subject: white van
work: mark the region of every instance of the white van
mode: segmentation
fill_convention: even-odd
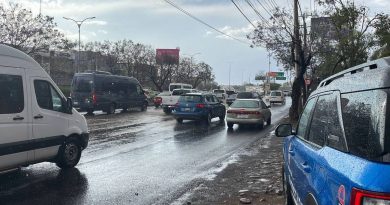
[[[87,147],[89,136],[86,119],[72,108],[72,101],[70,98],[66,99],[60,90],[48,75],[36,61],[24,53],[15,49],[4,45],[0,45],[0,172],[3,172],[31,164],[46,161],[55,162],[60,168],[69,168],[73,167],[78,163],[81,156],[81,151]]]

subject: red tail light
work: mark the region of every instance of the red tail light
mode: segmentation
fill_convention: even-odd
[[[93,104],[96,104],[97,102],[97,98],[95,93],[93,93],[92,96],[92,100]]]
[[[387,205],[385,204],[390,204],[390,194],[388,193],[380,193],[365,191],[354,188],[352,189],[351,200],[351,205],[367,205],[382,204]]]
[[[162,99],[161,97],[155,97],[154,100],[154,102],[159,103],[163,100]]]
[[[204,108],[205,106],[205,104],[196,104],[196,108]]]

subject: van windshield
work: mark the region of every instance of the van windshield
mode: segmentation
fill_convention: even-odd
[[[282,95],[281,92],[271,92],[271,96],[281,96]]]
[[[72,85],[72,90],[75,92],[91,92],[92,90],[93,81],[91,77],[81,76],[77,76],[79,77],[74,77],[74,79]]]

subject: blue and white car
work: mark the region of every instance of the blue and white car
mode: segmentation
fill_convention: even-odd
[[[286,137],[284,142],[283,151],[284,163],[283,167],[284,185],[286,193],[286,204],[325,205],[390,205],[390,108],[389,104],[390,96],[390,57],[366,63],[349,69],[328,78],[321,82],[318,89],[310,95],[299,121],[296,132],[292,130],[292,124],[280,124],[275,133],[278,137]]]

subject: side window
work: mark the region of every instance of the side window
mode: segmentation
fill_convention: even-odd
[[[49,82],[41,80],[35,80],[34,83],[35,92],[36,96],[37,102],[40,108],[48,110],[54,110],[52,111],[62,112],[63,110],[62,99],[60,95],[59,94]]]
[[[324,95],[319,97],[314,111],[311,125],[310,129],[309,140],[310,141],[318,145],[323,146],[325,145],[325,141],[331,147],[335,148],[339,150],[345,151],[346,149],[340,122],[337,107],[337,97],[334,93],[330,95]]]
[[[298,126],[297,135],[303,138],[305,138],[306,132],[307,127],[310,119],[310,116],[314,107],[316,99],[317,98],[311,98],[307,103],[304,110],[301,115]]]
[[[131,96],[136,96],[137,94],[137,89],[135,84],[131,83],[128,85],[128,94]]]
[[[137,91],[138,95],[141,95],[142,93],[142,89],[139,85],[135,86],[137,87]]]
[[[19,113],[23,111],[24,109],[24,100],[23,83],[22,78],[21,76],[13,75],[8,75],[0,74],[0,114],[6,114]]]
[[[213,96],[213,101],[215,102],[219,102],[219,99],[215,96],[213,94],[212,98]]]

